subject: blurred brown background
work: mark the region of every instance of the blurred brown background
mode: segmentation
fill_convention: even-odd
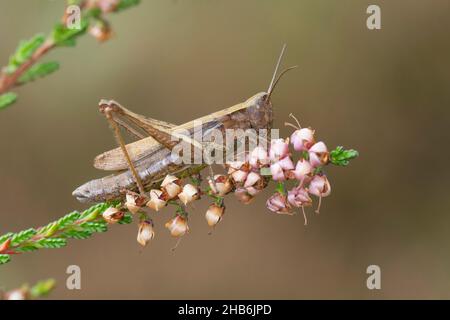
[[[310,224],[304,228],[302,216],[289,217],[270,214],[264,207],[269,190],[250,206],[242,206],[232,196],[227,202],[227,214],[212,236],[207,235],[208,229],[203,217],[208,201],[200,201],[190,218],[191,231],[174,254],[170,249],[175,243],[162,224],[173,214],[167,209],[156,215],[157,234],[154,242],[142,251],[136,242],[136,225],[113,226],[111,231],[83,241],[71,241],[67,248],[15,256],[12,262],[0,268],[0,286],[8,288],[54,276],[59,285],[51,297],[64,299],[249,298],[450,298],[450,223],[448,185],[450,74],[449,1],[273,1],[254,0],[240,1],[147,1],[110,19],[117,34],[111,41],[100,45],[92,37],[83,37],[75,48],[54,50],[45,60],[60,60],[62,67],[56,74],[18,89],[20,101],[0,114],[0,234],[46,223],[72,210],[86,208],[71,196],[72,190],[83,182],[104,175],[91,166],[93,156],[116,145],[107,124],[97,110],[99,98],[113,98],[136,112],[175,123],[182,123],[241,101],[267,88],[276,58],[283,43],[289,43],[284,66],[297,64],[301,67],[285,76],[274,95],[276,125],[281,127],[291,111],[298,116],[303,125],[314,127],[319,137],[331,147],[340,144],[360,150],[361,156],[347,168],[330,168],[328,172],[333,191],[319,216],[310,215]],[[0,0],[0,64],[4,65],[20,39],[51,29],[63,12],[64,1]],[[369,4],[379,4],[382,11],[382,30],[372,32],[366,28],[366,9]],[[82,272],[82,291],[65,289],[66,269],[69,264],[80,265]],[[366,267],[373,263],[382,268],[382,291],[371,291],[366,288]]]

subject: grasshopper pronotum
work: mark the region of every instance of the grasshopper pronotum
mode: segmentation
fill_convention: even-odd
[[[171,151],[177,142],[173,141],[172,134],[181,129],[194,130],[194,123],[202,122],[202,132],[208,132],[210,128],[229,129],[271,129],[273,120],[271,95],[279,80],[283,74],[294,67],[287,68],[277,76],[279,68],[286,46],[284,45],[278,60],[267,92],[259,92],[244,102],[178,126],[173,124],[149,118],[132,112],[113,101],[101,100],[99,104],[100,111],[104,113],[114,132],[119,147],[101,154],[95,158],[94,165],[97,169],[120,171],[118,173],[90,181],[77,188],[72,194],[81,202],[97,202],[123,198],[126,190],[144,192],[160,181],[169,173],[183,176],[202,169],[205,165],[193,164],[176,164]],[[123,128],[141,140],[125,145],[119,127]],[[188,136],[183,138],[195,146],[196,142]]]

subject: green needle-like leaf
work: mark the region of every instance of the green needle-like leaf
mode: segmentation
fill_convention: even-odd
[[[341,146],[337,146],[335,150],[331,151],[330,156],[330,162],[335,165],[342,166],[346,166],[349,164],[349,160],[356,158],[359,154],[358,151],[352,149],[346,150]]]
[[[58,70],[59,68],[59,63],[57,62],[48,62],[44,63],[40,63],[33,66],[25,73],[18,80],[20,84],[23,84],[46,76]]]
[[[100,221],[96,222],[86,222],[80,225],[81,228],[92,233],[97,232],[106,232],[108,229],[107,223],[104,221]]]
[[[5,234],[1,236],[0,237],[0,245],[4,243],[7,239],[11,238],[11,236],[15,233],[8,232],[10,233]]]
[[[57,248],[61,248],[67,245],[67,240],[62,238],[53,238],[45,239],[45,238],[35,242],[35,246],[39,248],[46,248],[50,249]]]
[[[66,215],[58,220],[57,223],[60,229],[64,228],[69,225],[72,224],[79,219],[80,215],[80,213],[76,211],[75,211]]]
[[[117,223],[121,224],[130,224],[133,220],[133,216],[131,214],[127,213],[128,214],[125,214],[123,218]]]
[[[89,25],[89,21],[86,19],[82,19],[80,23],[80,28],[71,29],[67,28],[64,24],[60,23],[55,26],[52,33],[52,38],[56,46],[75,46],[75,38],[85,33]]]
[[[10,261],[10,255],[6,254],[0,254],[0,265],[3,264],[4,264]]]
[[[20,232],[13,235],[11,239],[11,246],[15,246],[20,244],[28,240],[32,237],[37,233],[35,229],[31,228]]]
[[[6,108],[8,106],[14,103],[17,99],[17,94],[16,94],[12,92],[9,92],[2,95],[0,95],[0,109]]]
[[[30,294],[33,299],[45,296],[49,294],[51,290],[55,287],[56,281],[53,279],[50,279],[46,280],[40,281],[30,289]]]
[[[29,40],[21,41],[18,46],[15,53],[11,56],[8,64],[5,69],[6,73],[10,74],[17,70],[17,68],[30,58],[37,49],[43,44],[45,40],[45,36],[42,34],[38,34]]]

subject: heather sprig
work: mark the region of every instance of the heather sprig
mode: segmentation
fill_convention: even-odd
[[[86,239],[90,237],[95,233],[100,233],[108,231],[108,223],[102,216],[108,209],[120,206],[120,204],[114,203],[99,203],[82,212],[75,211],[68,214],[59,219],[39,228],[31,228],[15,233],[8,233],[0,237],[0,265],[10,261],[12,255],[36,251],[40,249],[53,249],[65,247],[69,239]],[[123,215],[118,223],[123,224],[131,223],[132,219],[132,215],[128,213]]]
[[[58,62],[54,61],[46,62],[37,62],[51,50],[58,47],[72,47],[76,45],[77,38],[88,32],[100,42],[108,40],[112,34],[110,25],[106,18],[107,14],[121,11],[139,3],[139,0],[68,0],[67,5],[77,5],[80,9],[80,24],[79,28],[69,28],[65,20],[68,18],[66,9],[61,22],[57,23],[48,34],[39,33],[29,39],[21,41],[16,50],[10,57],[7,65],[2,68],[0,72],[0,110],[9,106],[16,102],[18,95],[10,90],[18,86],[22,85],[46,76],[58,70],[60,66]]]
[[[347,166],[350,160],[358,156],[358,152],[352,149],[347,150],[340,146],[330,152],[323,141],[316,142],[314,130],[298,126],[289,138],[272,140],[267,150],[259,146],[249,152],[243,161],[236,161],[225,164],[226,173],[211,175],[207,178],[208,186],[203,190],[200,172],[194,170],[187,175],[179,176],[167,175],[160,185],[159,189],[153,189],[145,194],[138,194],[127,190],[125,203],[100,203],[80,213],[76,211],[68,214],[58,220],[39,228],[32,228],[16,233],[8,233],[0,237],[0,264],[9,262],[12,255],[47,248],[60,248],[66,245],[68,239],[85,239],[97,232],[104,232],[108,230],[108,225],[118,223],[131,223],[133,214],[138,214],[139,218],[137,241],[144,247],[155,237],[154,225],[148,211],[160,211],[168,205],[175,206],[174,215],[165,225],[172,236],[178,238],[177,246],[182,236],[189,232],[188,219],[188,207],[203,195],[208,196],[214,200],[206,212],[205,217],[208,225],[213,228],[222,220],[225,210],[225,196],[233,192],[241,203],[248,204],[272,181],[277,182],[275,192],[266,202],[267,208],[274,213],[291,215],[295,213],[295,209],[301,209],[306,226],[307,218],[305,208],[314,205],[311,196],[318,197],[317,214],[320,209],[323,198],[331,194],[331,185],[324,171],[327,165]],[[189,178],[189,183],[182,182]]]

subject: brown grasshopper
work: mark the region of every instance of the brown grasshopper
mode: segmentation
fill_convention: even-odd
[[[171,151],[178,142],[174,141],[172,134],[178,130],[184,129],[194,134],[194,123],[202,122],[201,130],[206,136],[210,129],[271,129],[273,120],[271,95],[279,80],[285,72],[295,67],[291,67],[284,70],[277,76],[278,71],[286,46],[284,45],[279,57],[267,92],[259,92],[244,102],[178,126],[174,124],[153,119],[134,113],[112,100],[101,100],[99,104],[100,111],[105,115],[112,128],[119,147],[101,154],[94,159],[94,167],[104,170],[120,171],[119,172],[102,178],[89,181],[76,189],[73,194],[80,202],[98,202],[117,199],[123,199],[127,191],[137,191],[143,195],[146,191],[159,182],[168,174],[174,174],[180,177],[186,177],[203,169],[206,165],[177,164]],[[120,131],[120,126],[140,140],[125,145],[125,143]],[[194,140],[189,137],[180,137],[195,147],[199,147]]]

